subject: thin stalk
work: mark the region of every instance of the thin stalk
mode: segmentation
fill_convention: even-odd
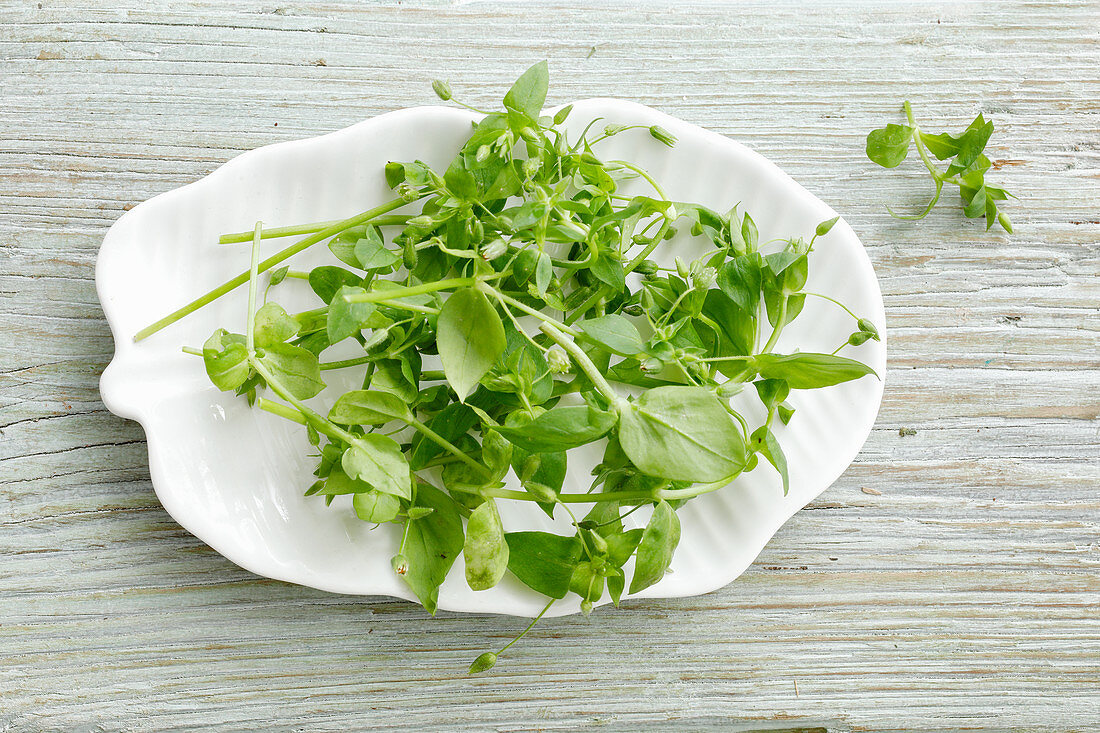
[[[295,407],[303,416],[311,421],[316,429],[330,437],[349,443],[355,442],[356,437],[330,421],[325,417],[314,411],[291,394],[257,358],[250,354],[248,360],[253,369],[263,378],[268,386],[278,395]]]
[[[681,489],[665,489],[658,492],[660,497],[667,501],[692,498],[697,496],[715,491],[725,487],[736,477],[734,475],[721,480],[710,483],[698,485]]]
[[[194,347],[183,346],[180,350],[184,353],[196,356],[203,357],[205,356],[202,350],[193,348]]]
[[[265,229],[262,235],[262,239],[277,238],[309,234],[324,230],[340,223],[345,220],[329,220],[303,224]],[[219,244],[243,243],[251,241],[253,234],[251,230],[224,234],[219,237]],[[410,217],[406,215],[391,215],[376,218],[371,223],[377,226],[404,225]]]
[[[259,248],[262,231],[262,223],[257,221],[254,230],[251,252],[247,306],[246,333],[246,350],[251,354],[256,350],[254,341],[257,281],[259,260]]]
[[[526,628],[517,636],[497,652],[498,657],[503,654],[506,650],[524,637],[537,623],[549,609],[556,599],[551,598],[537,616],[533,618]]]
[[[814,292],[802,291],[802,294],[817,297],[831,302],[845,310],[852,318],[858,321],[860,319],[849,308],[839,301],[829,296]]]
[[[424,314],[439,314],[439,309],[433,307],[401,302],[392,300],[380,300],[375,302],[379,305],[401,309]]]
[[[761,349],[761,353],[768,353],[775,344],[785,324],[787,310],[788,306],[789,296],[786,296],[781,303],[776,321],[776,325],[764,347]]]
[[[348,368],[367,364],[373,362],[382,357],[382,355],[376,356],[367,355],[367,356],[358,357],[344,360],[329,362],[320,362],[319,367],[322,371]]]
[[[260,398],[259,403],[259,407],[266,411],[302,425],[308,425],[308,422],[302,414],[293,408],[274,402],[265,398]]]
[[[627,161],[619,160],[612,160],[607,163],[618,165],[633,171],[645,179],[654,189],[661,198],[666,201],[669,200],[667,196],[663,190],[649,174],[647,171]]]
[[[452,454],[459,460],[486,476],[490,475],[487,468],[473,459],[467,454],[452,443],[435,432],[419,421],[416,418],[404,420],[407,424],[422,434],[427,438]]]
[[[526,305],[520,301],[507,295],[492,287],[487,285],[478,287],[484,292],[488,293],[502,302],[510,305],[539,320],[560,330],[567,332],[572,336],[576,336],[577,332],[569,326]]]
[[[553,325],[549,323],[544,323],[539,327],[548,337],[564,349],[573,359],[600,392],[614,405],[621,407],[625,401],[616,392],[581,348]]]
[[[409,203],[406,199],[398,198],[319,231],[278,252],[259,263],[256,272],[264,272],[317,243],[346,229],[369,221]],[[134,337],[134,341],[139,341],[155,333],[230,292],[248,281],[250,272],[245,271],[189,303],[139,331]]]
[[[560,503],[600,503],[613,501],[623,503],[640,503],[652,502],[656,500],[653,492],[608,492],[604,493],[573,493],[559,494],[557,498]],[[454,488],[460,492],[480,495],[486,497],[536,502],[541,500],[525,492],[505,489],[484,488],[480,490],[472,489],[464,492],[461,488]]]
[[[345,301],[351,303],[375,303],[380,301],[400,299],[401,298],[464,287],[475,286],[484,279],[495,279],[504,276],[502,272],[485,278],[475,277],[451,278],[414,286],[384,290],[378,290],[360,294],[344,295]]]

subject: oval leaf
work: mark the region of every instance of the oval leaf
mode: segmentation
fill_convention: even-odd
[[[680,523],[675,512],[667,502],[661,501],[656,506],[650,520],[643,533],[637,552],[635,569],[629,592],[633,594],[653,585],[662,579],[670,564],[680,538]]]
[[[395,420],[406,422],[412,420],[412,415],[406,403],[392,393],[370,390],[354,390],[341,395],[331,409],[329,415],[329,420],[342,425],[379,425]]]
[[[465,575],[469,587],[476,591],[492,588],[500,581],[508,567],[509,548],[504,535],[503,526],[495,502],[489,499],[473,510],[468,521],[463,552],[465,559]]]
[[[505,534],[509,550],[508,569],[523,583],[534,590],[552,598],[562,598],[566,595],[575,568],[583,552],[580,540],[575,536],[566,537],[543,532],[530,531]]]
[[[732,477],[743,469],[746,459],[746,446],[740,430],[714,394],[704,388],[671,386],[651,389],[621,411],[619,437],[623,450],[633,463],[645,473],[667,479],[697,482],[712,482]]]
[[[753,360],[762,377],[785,380],[792,389],[811,389],[830,386],[860,378],[867,375],[877,376],[872,368],[855,360],[835,355],[814,353],[798,353],[787,355],[766,353],[757,355]]]
[[[462,402],[498,359],[506,346],[506,337],[503,325],[497,312],[481,292],[473,288],[466,288],[455,291],[445,302],[438,317],[437,344],[445,375]]]
[[[399,445],[392,439],[386,436],[375,434],[367,434],[356,439],[343,454],[341,464],[344,471],[350,478],[361,480],[380,491],[406,499],[411,499],[411,473],[409,465]]]
[[[617,413],[598,410],[588,405],[559,406],[539,415],[529,423],[519,426],[501,426],[494,429],[516,446],[533,453],[540,453],[564,451],[597,440],[613,428],[618,419]]]

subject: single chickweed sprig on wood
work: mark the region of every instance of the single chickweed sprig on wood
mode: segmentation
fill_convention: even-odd
[[[366,523],[395,523],[403,529],[391,565],[431,614],[436,611],[439,588],[461,552],[470,589],[493,588],[507,572],[548,599],[540,618],[555,600],[576,595],[585,614],[606,597],[615,603],[660,581],[671,562],[681,534],[676,509],[693,497],[718,490],[765,459],[788,487],[787,463],[776,429],[793,418],[790,390],[822,388],[874,374],[865,363],[836,354],[774,352],[780,332],[802,312],[813,241],[828,234],[837,219],[823,222],[811,238],[761,244],[752,218],[735,207],[725,213],[669,198],[646,171],[630,161],[603,159],[598,144],[611,136],[645,130],[658,144],[675,146],[675,136],[656,125],[590,125],[574,140],[563,128],[572,107],[543,116],[549,74],[544,61],[525,72],[505,96],[502,110],[483,114],[447,169],[437,172],[420,161],[390,162],[383,173],[396,199],[348,219],[226,235],[222,242],[253,242],[250,269],[138,334],[142,338],[244,283],[250,288],[244,335],[218,328],[199,351],[213,385],[304,427],[319,459],[307,496],[350,497],[350,508]],[[497,504],[503,501],[526,501],[570,520],[573,534],[507,530]],[[678,231],[708,243],[706,254],[665,270],[649,257]],[[587,488],[564,485],[570,450],[601,440],[604,454]],[[326,371],[357,369],[362,388],[341,394],[324,414],[306,402],[323,390]],[[267,298],[270,289],[306,286],[319,298],[317,308],[293,314]],[[301,273],[277,266],[298,252],[324,241],[337,262]],[[765,421],[752,427],[728,399],[750,384],[767,411]],[[837,351],[880,338],[874,325],[837,303],[857,325]],[[310,235],[267,259],[259,259],[260,242],[270,233]],[[362,353],[339,361],[324,358],[329,346],[352,340]],[[653,507],[645,527],[627,528],[622,519],[640,507]],[[511,644],[477,658],[470,672],[487,670]],[[640,183],[650,192],[626,195],[625,181]],[[260,305],[259,275],[273,269]],[[437,81],[436,94],[453,101],[451,87]],[[419,200],[415,214],[394,213]],[[520,489],[506,488],[510,474]]]
[[[894,218],[916,220],[924,218],[938,202],[945,184],[957,186],[963,203],[963,213],[968,218],[985,218],[987,231],[997,222],[1007,233],[1012,233],[1012,222],[999,208],[997,202],[1016,197],[1003,189],[985,184],[985,174],[992,166],[992,162],[983,152],[994,129],[993,122],[985,120],[980,113],[961,135],[954,136],[947,133],[931,134],[922,131],[916,122],[909,102],[905,101],[903,105],[908,125],[889,124],[885,127],[871,131],[867,136],[866,151],[868,158],[882,167],[894,168],[904,161],[912,143],[935,184],[935,193],[922,211],[912,216],[898,215],[887,207]],[[942,169],[931,160],[930,155],[941,161],[950,160],[946,169]]]

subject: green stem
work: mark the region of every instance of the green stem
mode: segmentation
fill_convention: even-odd
[[[203,357],[205,356],[202,350],[193,348],[194,347],[183,346],[180,350],[184,353],[196,356]]]
[[[255,356],[250,354],[248,360],[252,367],[265,381],[267,385],[274,392],[295,407],[302,415],[313,423],[315,428],[324,433],[329,437],[341,440],[350,444],[356,442],[356,437],[330,421],[325,417],[314,411],[297,398],[277,380]]]
[[[645,179],[654,189],[661,198],[666,201],[669,200],[667,196],[660,186],[656,182],[645,170],[627,161],[619,160],[610,160],[609,164],[615,164],[633,171]]]
[[[340,369],[363,365],[373,362],[382,357],[380,356],[372,356],[368,355],[366,356],[353,358],[344,360],[329,362],[323,362],[318,365],[321,371]]]
[[[409,203],[406,199],[398,198],[319,231],[280,251],[259,263],[257,272],[263,272],[275,266],[315,244],[346,229],[369,221]],[[230,292],[249,280],[250,271],[245,271],[182,307],[141,330],[134,337],[134,341],[139,341],[155,333]]]
[[[265,229],[262,235],[263,239],[287,237],[314,233],[342,223],[345,220],[331,220],[304,224]],[[219,244],[243,243],[251,241],[253,234],[252,230],[225,234],[219,237]],[[404,225],[410,217],[406,215],[379,216],[370,223],[378,226]]]
[[[266,411],[302,425],[308,425],[308,421],[303,417],[301,413],[294,409],[280,404],[264,398],[260,398],[259,403],[259,407]]]
[[[247,305],[246,334],[246,349],[251,355],[255,350],[254,336],[255,326],[256,298],[259,257],[259,248],[262,231],[262,223],[257,221],[254,230],[251,252]]]
[[[654,492],[608,492],[606,493],[573,493],[559,494],[557,498],[560,503],[596,503],[609,502],[632,503],[642,503],[655,501]],[[524,491],[484,488],[479,491],[475,490],[464,491],[458,488],[463,493],[470,493],[488,497],[536,502],[541,500]]]
[[[718,481],[710,483],[702,484],[682,489],[667,489],[659,491],[659,497],[667,501],[691,498],[718,490],[728,485],[735,477],[735,475]]]
[[[785,324],[789,298],[789,295],[785,295],[780,305],[776,321],[776,325],[764,347],[761,349],[761,353],[768,353],[775,344]]]
[[[309,273],[301,271],[288,270],[286,276],[288,278],[299,279],[308,281],[309,277]]]
[[[537,616],[535,616],[525,629],[517,636],[497,652],[498,657],[504,653],[507,649],[516,643],[526,635],[546,613],[556,599],[551,598]]]
[[[815,292],[803,291],[802,294],[817,297],[831,302],[845,310],[852,318],[858,321],[859,319],[849,308],[839,301],[829,296]]]
[[[595,365],[575,342],[568,338],[552,324],[544,323],[539,327],[548,337],[564,349],[573,359],[600,392],[614,405],[621,408],[625,402],[614,390]]]
[[[405,303],[393,300],[379,300],[375,302],[379,305],[401,309],[419,313],[430,314],[437,314],[440,312],[437,308],[409,303]]]
[[[566,332],[573,336],[577,335],[576,331],[567,325],[528,306],[516,299],[511,297],[488,285],[482,285],[478,288],[491,295],[499,300],[503,303],[507,303],[512,306],[537,319],[555,328]]]
[[[427,438],[449,452],[465,464],[473,468],[486,477],[491,476],[487,468],[473,459],[467,454],[452,443],[441,436],[416,419],[412,418],[404,420],[407,424],[422,434]]]
[[[454,278],[446,279],[414,286],[383,290],[376,290],[361,294],[344,295],[345,301],[351,303],[373,303],[441,291],[478,285],[483,279],[492,279],[503,277],[504,273],[499,273],[486,278],[474,277]]]

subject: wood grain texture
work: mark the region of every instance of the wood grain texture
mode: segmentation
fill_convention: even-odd
[[[1100,7],[1094,2],[729,4],[704,2],[423,3],[280,0],[205,2],[0,1],[0,731],[294,728],[315,731],[385,727],[426,730],[716,729],[1083,731],[1100,728],[1100,276]],[[841,212],[863,238],[882,282],[891,342],[886,394],[878,424],[859,458],[836,484],[783,528],[744,577],[722,590],[700,598],[632,603],[623,611],[547,621],[490,676],[469,679],[461,673],[474,655],[518,631],[520,619],[445,615],[432,621],[409,603],[336,596],[255,577],[216,555],[169,519],[151,492],[142,429],[104,411],[96,382],[113,349],[92,285],[95,254],[106,228],[131,204],[196,179],[239,152],[264,144],[328,132],[392,108],[432,102],[429,79],[445,77],[473,103],[493,103],[518,71],[543,56],[551,60],[553,103],[594,95],[635,99],[752,145]],[[987,234],[947,203],[918,225],[888,219],[883,202],[917,205],[928,192],[916,165],[886,173],[862,157],[866,130],[899,117],[903,97],[934,125],[958,130],[980,109],[999,127],[991,146],[998,181],[1022,197],[1008,206],[1017,235]]]

